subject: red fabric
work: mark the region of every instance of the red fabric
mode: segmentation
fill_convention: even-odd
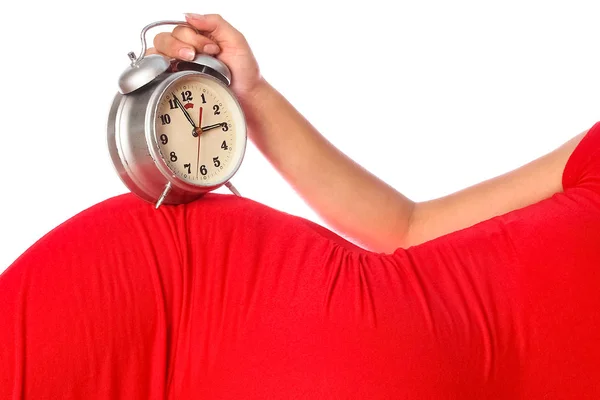
[[[364,251],[317,225],[245,199],[213,194],[189,205],[153,207],[129,194],[113,198],[82,212],[43,237],[0,276],[0,399],[163,399],[318,399],[545,398],[568,399],[600,398],[600,245],[600,124],[595,125],[571,155],[563,175],[565,193],[420,245],[385,255]]]

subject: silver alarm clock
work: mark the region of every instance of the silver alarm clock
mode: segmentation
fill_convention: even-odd
[[[151,28],[166,24],[191,26],[185,22],[175,21],[159,21],[146,26],[141,31],[142,50],[137,58],[133,52],[128,54],[131,64],[119,78],[119,89],[110,108],[107,127],[109,152],[114,165],[121,179],[130,191],[145,200],[154,203],[157,209],[161,204],[179,204],[192,201],[225,184],[235,195],[240,195],[229,181],[239,168],[244,156],[247,139],[247,126],[241,106],[228,86],[231,81],[231,74],[227,66],[216,58],[203,54],[198,55],[193,62],[170,60],[159,54],[145,55],[146,47],[145,33]]]

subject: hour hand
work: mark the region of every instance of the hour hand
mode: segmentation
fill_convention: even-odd
[[[222,127],[226,125],[227,124],[226,122],[223,122],[215,124],[205,126],[200,129],[204,132],[206,132],[205,131],[213,129]]]

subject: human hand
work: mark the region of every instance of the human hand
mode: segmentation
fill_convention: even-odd
[[[166,32],[156,35],[154,39],[154,48],[149,49],[148,53],[160,53],[169,57],[184,60],[193,60],[197,53],[204,53],[215,57],[227,65],[232,74],[231,88],[240,100],[252,97],[253,93],[263,81],[257,62],[244,36],[218,14],[186,14],[186,21],[202,33],[199,34],[189,27],[183,26],[178,26],[171,32]]]

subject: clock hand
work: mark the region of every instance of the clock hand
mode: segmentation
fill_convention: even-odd
[[[201,135],[197,133],[198,129],[199,128],[195,128],[193,134],[196,133],[197,138],[198,142],[197,147],[197,161],[196,166],[197,174],[196,179],[198,179],[198,175],[200,167],[199,164],[200,153],[201,139]],[[199,125],[201,125],[202,121],[202,117],[203,109],[201,106],[199,109]],[[202,130],[200,127],[200,132],[201,134]]]
[[[227,123],[223,122],[221,123],[219,123],[206,126],[202,127],[201,130],[203,132],[217,128],[224,126]]]
[[[193,128],[192,135],[195,137],[199,136],[200,132],[201,134],[201,129],[198,133],[199,129],[195,124],[193,120],[182,104],[174,93],[172,93],[174,100],[178,107],[184,114],[186,118],[190,123],[194,129]]]

